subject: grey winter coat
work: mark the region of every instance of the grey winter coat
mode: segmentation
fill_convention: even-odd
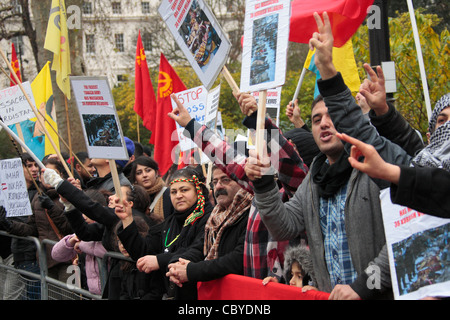
[[[353,263],[358,275],[357,280],[350,286],[362,299],[387,298],[392,297],[390,272],[379,195],[379,187],[371,178],[354,169],[349,179],[345,209],[346,233]],[[324,255],[324,246],[319,217],[319,197],[317,185],[312,181],[311,170],[292,198],[287,202],[283,204],[278,195],[278,189],[273,179],[269,182],[261,183],[255,182],[255,202],[260,212],[263,221],[276,241],[296,238],[301,232],[306,231],[311,252],[318,289],[330,293],[332,289]],[[321,93],[337,131],[342,132],[373,145],[387,162],[394,163],[409,163],[410,158],[402,148],[379,136],[376,130],[363,116],[360,108],[356,103],[340,74],[333,78],[318,82]],[[345,149],[349,154],[350,145],[345,144]],[[311,168],[315,165],[313,161]]]

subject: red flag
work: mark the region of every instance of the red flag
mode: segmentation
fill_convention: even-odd
[[[158,162],[160,174],[163,175],[170,167],[173,164],[172,153],[178,142],[176,130],[176,125],[174,120],[168,117],[168,113],[172,111],[172,104],[170,94],[186,90],[187,88],[162,53],[161,52],[160,61],[160,65],[158,81],[156,118],[155,128],[152,132],[150,141],[154,146],[154,159]]]
[[[11,53],[11,64],[12,68],[16,74],[19,80],[21,81],[21,75],[20,70],[19,63],[16,52],[15,47],[13,42],[11,45],[12,48]],[[10,81],[10,86],[12,86],[16,85],[15,80],[15,79],[12,73],[10,73],[10,78],[11,76],[12,81]]]
[[[135,100],[134,111],[142,118],[144,127],[153,132],[155,124],[156,102],[156,98],[150,77],[144,49],[141,38],[140,31],[139,31],[136,49],[135,74]]]
[[[342,47],[352,36],[357,30],[364,20],[367,15],[367,8],[373,4],[374,0],[295,0],[291,2],[291,9],[290,30],[289,41],[303,43],[308,43],[314,32],[317,32],[317,26],[312,13],[317,12],[321,15],[325,11],[329,14],[334,38],[334,47]]]

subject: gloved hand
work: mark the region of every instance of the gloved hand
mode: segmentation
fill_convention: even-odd
[[[39,195],[38,198],[42,207],[49,210],[53,208],[54,204],[53,200],[47,195],[43,193],[44,194]]]
[[[12,224],[8,219],[6,216],[7,212],[5,208],[2,206],[0,206],[0,229],[4,230],[9,232],[12,226]]]
[[[45,168],[43,176],[44,176],[44,181],[45,183],[50,185],[54,188],[56,189],[56,188],[61,181],[63,181],[63,180],[55,170],[49,168]]]

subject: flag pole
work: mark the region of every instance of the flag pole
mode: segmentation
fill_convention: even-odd
[[[49,140],[56,152],[69,177],[74,178],[59,150],[55,144],[53,140],[49,134],[45,126],[40,118],[38,113],[37,113],[36,109],[22,85],[17,76],[13,71],[11,65],[2,49],[0,47],[0,54],[12,73],[15,80],[21,90],[35,115],[37,119],[37,120],[43,129],[45,134],[47,135]]]
[[[419,66],[424,94],[426,108],[427,110],[428,119],[429,121],[432,113],[430,99],[428,89],[427,79],[424,65],[423,56],[421,48],[420,39],[416,22],[414,11],[413,4],[411,0],[407,0],[408,8],[410,16],[413,32],[418,59]]]
[[[306,72],[307,69],[303,67],[299,80],[298,84],[297,85],[296,90],[293,97],[292,102],[293,104],[297,98],[298,98],[299,92],[301,88]]]
[[[64,94],[65,105],[65,109],[67,126],[67,131],[69,147],[69,155],[72,156],[73,154],[72,147],[71,132],[69,119],[68,104],[68,100],[66,95]],[[71,167],[71,172],[73,176],[74,174],[74,166],[72,162]]]
[[[136,116],[137,132],[137,137],[139,144],[140,142],[140,131],[139,124],[140,126],[139,120],[139,116],[136,112]]]

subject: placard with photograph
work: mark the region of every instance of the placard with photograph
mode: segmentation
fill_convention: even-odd
[[[404,206],[393,204],[390,197],[390,188],[381,191],[380,197],[389,258],[394,298],[402,300],[420,299],[428,297],[450,296],[450,246],[449,242],[450,220],[429,215]],[[376,272],[373,277],[376,285]]]
[[[226,62],[231,45],[227,37],[206,3],[202,0],[181,0],[175,1],[167,0],[163,0],[160,5],[158,11],[178,45],[181,49],[202,83],[209,91]]]
[[[129,158],[119,120],[110,88],[106,77],[93,77],[75,76],[71,78],[72,87],[77,104],[83,129],[88,154],[90,158],[96,158],[120,160],[128,160]]]
[[[243,92],[249,92],[260,91],[274,88],[281,86],[285,83],[285,79],[289,33],[290,9],[290,0],[272,0],[268,1],[254,0],[247,0],[246,5],[244,28],[243,48],[240,89]]]

